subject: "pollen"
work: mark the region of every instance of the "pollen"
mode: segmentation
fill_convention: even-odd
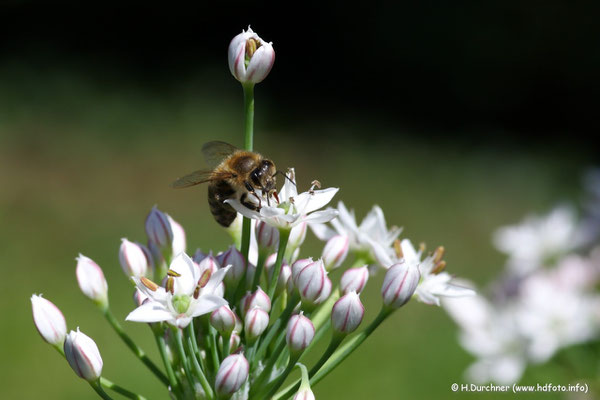
[[[145,287],[154,292],[155,291],[157,290],[159,286],[155,283],[149,279],[145,277],[141,277],[140,280]]]

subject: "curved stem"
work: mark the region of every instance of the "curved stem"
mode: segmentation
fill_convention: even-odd
[[[90,382],[89,382],[92,388],[96,391],[99,396],[105,400],[112,400],[112,399],[103,389],[100,383],[100,380],[96,380],[98,381]]]
[[[138,394],[132,392],[122,387],[103,377],[100,377],[100,384],[105,387],[113,391],[122,395],[127,398],[134,400],[146,400],[146,398]]]
[[[174,393],[179,393],[180,387],[179,389],[179,384],[175,376],[172,366],[168,357],[166,345],[164,337],[161,333],[156,331],[155,333],[155,337],[160,354],[166,369],[170,385]]]
[[[167,386],[169,385],[169,379],[165,375],[154,363],[139,346],[137,346],[133,340],[127,335],[108,307],[103,310],[104,316],[115,331],[127,346],[133,353],[137,357],[152,371],[154,375],[158,378]]]
[[[196,355],[197,348],[197,344],[194,346],[195,339],[194,330],[191,322],[186,329],[186,334],[187,338],[186,342],[188,347],[188,351],[191,353],[192,366],[208,399],[214,398],[214,394],[210,385],[204,373],[201,368]]]
[[[309,376],[313,376],[325,363],[339,346],[343,340],[346,335],[343,335],[334,333],[331,340],[329,345],[324,353],[317,363],[312,367],[309,373]]]
[[[192,374],[190,368],[189,362],[183,346],[182,331],[178,328],[172,328],[175,335],[175,339],[177,351],[181,361],[181,363],[184,369],[185,374],[191,389],[193,390],[194,386],[194,382]]]
[[[291,230],[289,229],[279,229],[279,244],[276,261],[273,267],[273,271],[268,287],[268,293],[269,297],[273,302],[273,298],[276,288],[282,265],[283,258]]]
[[[263,399],[271,399],[275,393],[283,383],[294,367],[300,355],[301,354],[297,354],[291,356],[287,366],[283,373],[279,375],[269,388],[267,394],[263,396],[260,392],[258,398]]]

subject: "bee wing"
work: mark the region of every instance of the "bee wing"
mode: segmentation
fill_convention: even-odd
[[[232,178],[235,174],[228,172],[217,172],[210,170],[198,170],[179,178],[171,184],[171,188],[185,188],[200,184],[217,180],[223,180]]]
[[[214,168],[218,166],[225,158],[239,150],[234,146],[225,142],[221,141],[212,141],[205,143],[202,147],[202,152],[205,158],[206,163],[209,167]]]

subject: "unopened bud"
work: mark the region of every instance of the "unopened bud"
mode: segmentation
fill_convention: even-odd
[[[291,353],[297,353],[302,351],[310,344],[314,337],[315,329],[311,320],[304,316],[301,311],[300,314],[296,314],[291,317],[288,323],[286,331],[286,341]]]
[[[351,291],[340,298],[334,305],[332,309],[331,316],[332,327],[334,331],[346,334],[351,333],[356,330],[362,321],[365,311],[364,307],[361,302],[357,293],[353,291]]]
[[[124,238],[123,237],[119,252],[119,260],[124,273],[129,277],[133,276],[139,278],[146,275],[148,270],[148,260],[142,248],[138,244],[131,242]]]
[[[84,295],[103,307],[108,305],[108,299],[107,295],[108,287],[107,283],[101,268],[91,259],[80,254],[77,260],[76,274],[79,286]]]
[[[226,305],[224,305],[212,312],[210,318],[210,322],[213,327],[222,335],[226,335],[231,333],[234,329],[236,325],[236,316],[234,312]]]
[[[172,239],[171,243],[172,249],[172,254],[175,256],[181,253],[185,253],[186,249],[186,237],[184,228],[176,221],[171,217],[167,215],[171,227],[172,235]]]
[[[413,263],[402,262],[393,265],[389,268],[385,276],[381,291],[384,304],[395,308],[399,308],[409,301],[415,291],[420,279],[420,273],[417,265]]]
[[[350,269],[346,270],[342,276],[340,280],[340,288],[344,294],[354,291],[360,294],[365,287],[369,277],[369,272],[367,266],[362,266],[364,267]]]
[[[265,42],[248,27],[248,31],[244,31],[240,34],[234,37],[229,46],[228,53],[229,68],[233,76],[242,83],[259,83],[268,75],[273,65],[275,57],[275,53],[271,43]]]
[[[259,248],[269,251],[271,251],[278,246],[279,238],[279,233],[278,229],[261,221],[257,221],[255,230],[256,238]]]
[[[215,379],[215,389],[218,396],[230,396],[240,389],[247,379],[249,371],[249,364],[245,357],[241,354],[232,354],[224,359],[220,366]]]
[[[156,206],[154,206],[146,218],[145,227],[146,232],[149,239],[151,241],[159,248],[171,248],[173,239],[173,234],[171,224],[168,215],[158,210]]]
[[[95,381],[101,376],[103,362],[96,344],[91,338],[79,331],[79,327],[76,331],[71,331],[67,336],[64,343],[64,350],[65,356],[69,364],[78,376],[90,382]]]
[[[244,257],[241,252],[236,249],[233,244],[226,252],[222,253],[218,259],[220,265],[224,267],[228,265],[232,266],[227,273],[224,279],[226,284],[230,287],[235,288],[241,279],[244,275],[246,268],[246,261]]]
[[[265,311],[257,307],[255,307],[247,311],[245,318],[244,324],[245,328],[245,332],[247,340],[252,343],[264,332],[268,325],[269,321],[269,314]]]
[[[318,260],[305,266],[298,274],[295,281],[295,284],[303,301],[315,304],[322,294],[324,288],[325,288],[327,276],[322,260]]]
[[[349,237],[344,235],[336,235],[329,239],[324,248],[322,253],[322,257],[326,270],[329,271],[339,267],[343,262],[347,255],[349,247]]]
[[[31,300],[34,323],[39,333],[46,342],[55,346],[62,346],[66,336],[66,322],[61,310],[51,302],[40,295],[32,295]]]

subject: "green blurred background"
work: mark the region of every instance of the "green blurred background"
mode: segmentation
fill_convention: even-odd
[[[133,308],[131,288],[117,263],[120,237],[144,241],[144,216],[156,204],[186,227],[189,253],[197,248],[221,250],[229,246],[228,237],[210,217],[204,188],[176,192],[167,186],[174,178],[203,166],[199,150],[204,142],[216,139],[242,145],[242,92],[226,67],[227,42],[249,22],[264,39],[274,41],[277,59],[271,76],[256,88],[255,148],[273,159],[279,167],[296,167],[301,188],[314,179],[341,188],[338,196],[362,218],[374,203],[383,207],[389,225],[404,226],[403,237],[447,247],[448,270],[481,286],[501,272],[504,259],[491,245],[491,234],[498,226],[518,222],[527,212],[544,212],[560,201],[578,202],[582,193],[580,175],[597,161],[598,153],[584,138],[597,131],[598,120],[589,113],[596,108],[598,52],[588,35],[599,30],[586,23],[595,9],[592,5],[489,2],[489,6],[432,3],[352,8],[344,3],[306,7],[290,15],[266,3],[164,8],[106,3],[86,8],[66,3],[51,6],[20,0],[3,5],[0,76],[0,253],[3,259],[0,309],[5,320],[1,333],[0,397],[5,398],[79,399],[96,395],[37,334],[32,322],[29,297],[40,292],[63,310],[70,330],[79,327],[99,343],[106,376],[155,400],[166,394],[121,343],[89,301],[79,292],[74,273],[77,253],[89,256],[103,267],[114,312],[121,320]],[[316,398],[506,398],[505,394],[453,394],[449,385],[464,382],[463,371],[473,359],[457,345],[457,330],[442,309],[411,302],[380,328],[348,361],[315,388]],[[547,366],[529,369],[522,382],[566,384],[557,371]],[[370,281],[364,297],[368,321],[378,310],[381,274]],[[156,359],[151,333],[142,324],[124,323],[127,331]],[[322,247],[310,233],[302,255],[319,255]],[[559,28],[573,28],[564,37]]]

